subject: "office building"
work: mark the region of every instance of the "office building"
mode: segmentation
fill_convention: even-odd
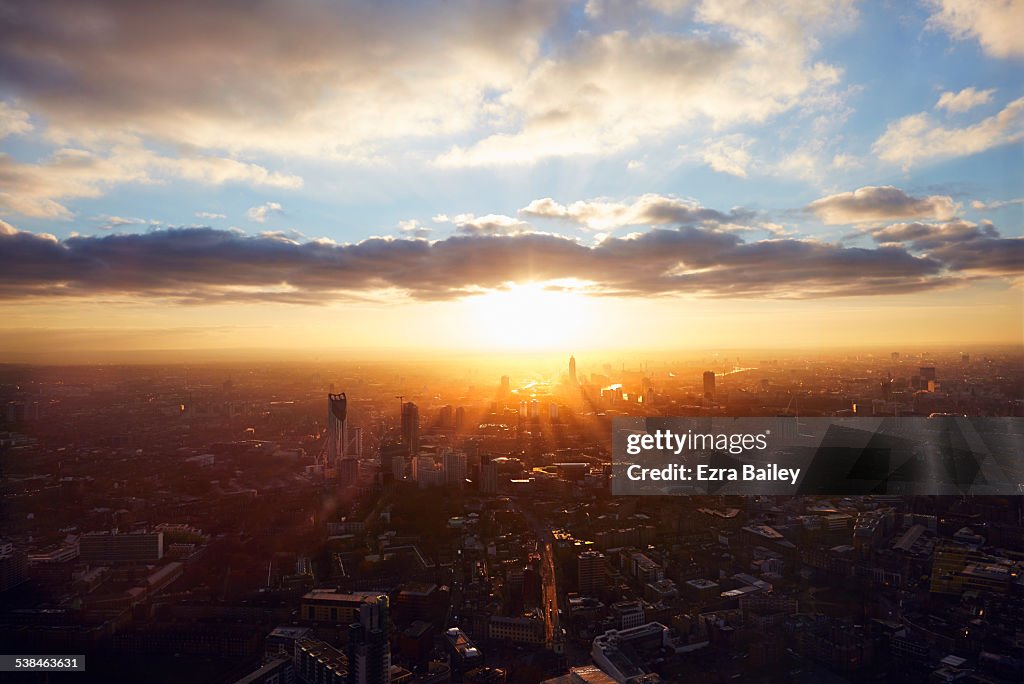
[[[465,453],[460,451],[447,451],[443,457],[443,467],[446,484],[451,485],[462,486],[466,480],[467,474],[467,457]]]
[[[297,681],[303,684],[347,684],[350,680],[349,675],[348,660],[345,654],[319,639],[311,638],[305,638],[295,641],[294,662],[294,669]]]
[[[327,459],[326,466],[335,467],[338,462],[346,457],[345,450],[347,439],[347,399],[344,393],[338,394],[328,394],[328,426]]]
[[[401,420],[401,426],[402,440],[410,454],[415,455],[419,450],[419,413],[417,405],[411,402],[402,403]]]
[[[451,673],[453,682],[462,682],[464,673],[481,666],[483,662],[483,654],[460,628],[454,627],[446,630],[445,639]]]
[[[358,621],[363,605],[373,605],[377,603],[378,595],[373,592],[362,592],[346,593],[329,590],[315,590],[304,595],[300,603],[300,616],[303,620],[336,624],[347,625]]]
[[[380,594],[371,602],[363,602],[359,607],[358,620],[350,625],[348,635],[347,652],[349,675],[348,684],[389,684],[391,665],[390,640],[391,624],[388,595]]]
[[[604,554],[595,550],[586,550],[577,555],[577,569],[578,589],[581,594],[591,594],[604,584],[606,571]]]
[[[250,674],[238,680],[233,684],[293,684],[296,680],[293,663],[290,658],[277,658],[269,661]]]
[[[28,561],[26,555],[16,550],[12,542],[0,539],[0,593],[19,585],[26,581],[28,577]]]
[[[152,563],[160,560],[164,556],[163,532],[147,533],[119,534],[106,532],[95,532],[82,535],[79,540],[80,557],[85,562],[96,565],[100,564],[131,563]]]
[[[498,468],[496,463],[492,462],[489,456],[482,456],[481,459],[479,483],[479,492],[487,494],[493,494],[497,492],[498,486]]]
[[[617,682],[621,683],[642,681],[648,671],[640,665],[649,654],[653,655],[667,643],[668,628],[659,622],[650,622],[643,625],[624,630],[610,630],[598,636],[593,640],[591,654],[594,661],[602,670]]]
[[[703,396],[706,401],[715,401],[716,383],[715,373],[712,371],[705,371],[703,374]]]

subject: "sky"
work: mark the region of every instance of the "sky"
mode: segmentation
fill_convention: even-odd
[[[317,353],[344,350],[494,350],[684,348],[1020,345],[1024,339],[1024,77],[1024,0],[922,0],[915,2],[696,0],[497,2],[95,2],[87,0],[0,1],[0,358],[49,361],[131,351]]]

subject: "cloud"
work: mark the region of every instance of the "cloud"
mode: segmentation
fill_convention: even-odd
[[[268,201],[261,205],[252,207],[248,210],[247,215],[250,220],[260,223],[264,223],[270,215],[283,214],[283,208],[281,204],[277,202]]]
[[[537,63],[525,78],[495,100],[505,127],[469,145],[455,145],[435,160],[442,167],[524,164],[551,157],[612,154],[644,141],[699,125],[721,129],[747,122],[759,123],[813,99],[839,82],[839,72],[834,66],[811,59],[818,45],[815,34],[845,26],[852,15],[847,2],[808,2],[793,0],[767,6],[735,0],[704,0],[696,9],[696,21],[709,29],[675,34],[637,31],[581,32],[572,43]]]
[[[24,111],[16,109],[4,102],[0,101],[0,140],[10,135],[24,134],[32,130],[33,126],[29,120],[29,114]]]
[[[413,219],[403,220],[398,222],[398,228],[401,233],[417,238],[427,238],[432,233],[431,229],[420,224],[418,220]]]
[[[860,167],[861,163],[857,158],[847,154],[839,153],[835,154],[831,162],[831,167],[835,169],[850,169]]]
[[[960,128],[943,126],[926,113],[921,113],[904,117],[890,124],[884,134],[873,144],[872,149],[881,159],[901,164],[905,169],[921,162],[970,155],[1003,145],[1017,142],[1024,138],[1024,98],[1018,98],[1007,105],[999,112],[973,125]]]
[[[782,238],[747,242],[734,233],[686,226],[678,228],[657,228],[619,238],[608,237],[589,247],[566,237],[541,233],[492,234],[483,232],[455,235],[435,242],[419,239],[373,238],[349,245],[274,234],[251,236],[207,227],[157,230],[144,233],[70,237],[63,240],[22,231],[3,231],[0,242],[6,268],[0,271],[0,297],[8,299],[36,296],[83,297],[102,295],[157,298],[184,303],[267,301],[316,304],[341,298],[364,297],[386,292],[399,292],[418,299],[451,299],[506,286],[511,282],[545,282],[568,279],[587,284],[588,292],[624,296],[688,294],[715,297],[807,298],[900,293],[948,286],[958,281],[948,264],[932,255],[916,256],[901,247],[857,248],[804,239]],[[978,252],[950,255],[966,268],[974,268]]]
[[[1024,25],[1024,4],[1018,0],[928,0],[926,4],[934,11],[927,22],[930,28],[944,30],[956,40],[977,39],[986,54],[996,57],[1007,58],[1024,56],[1024,36],[1019,28]]]
[[[195,217],[211,220],[226,219],[226,215],[222,213],[211,212],[205,211],[195,212]]]
[[[456,215],[452,220],[459,233],[471,235],[514,235],[533,232],[533,228],[527,222],[508,216],[497,214],[490,214],[478,217],[471,214]]]
[[[909,243],[914,250],[926,250],[956,242],[1001,237],[991,223],[978,224],[962,220],[940,223],[924,223],[918,222],[893,224],[868,231],[876,242],[885,244],[900,243]]]
[[[8,6],[0,30],[0,86],[47,126],[46,136],[63,146],[101,150],[129,137],[152,149],[205,150],[218,160],[194,169],[185,164],[177,173],[199,181],[225,173],[251,176],[251,182],[285,188],[290,179],[259,168],[217,169],[234,161],[271,155],[368,162],[416,154],[429,155],[439,166],[470,166],[535,162],[546,157],[613,154],[635,144],[698,127],[721,131],[740,123],[759,123],[795,108],[819,108],[840,79],[840,70],[816,57],[825,36],[850,28],[857,16],[848,0],[782,0],[768,5],[741,0],[651,0],[638,9],[617,1],[590,4],[587,20],[562,3],[530,0],[510,4],[457,0],[443,3],[315,2],[296,6],[284,0],[265,0],[239,12],[235,5],[191,0],[169,3],[122,3],[115,0],[40,0]],[[659,28],[660,14],[672,15],[673,30]],[[581,29],[566,40],[568,25]]]
[[[696,201],[648,193],[630,202],[615,201],[605,198],[577,201],[567,205],[560,204],[551,198],[537,199],[518,211],[522,215],[531,217],[563,220],[590,231],[609,231],[630,226],[713,223],[721,223],[749,216],[749,212],[735,211],[727,214],[700,206]]]
[[[941,223],[900,223],[868,231],[875,241],[888,246],[906,245],[944,263],[948,269],[973,275],[1002,276],[1014,277],[1024,273],[1024,237],[1003,237],[989,221],[977,223],[961,220]]]
[[[99,197],[114,186],[128,183],[147,184],[159,183],[169,178],[177,178],[217,185],[230,182],[243,182],[262,186],[292,188],[300,186],[302,181],[297,177],[274,173],[258,165],[211,157],[168,157],[158,155],[133,143],[114,146],[106,155],[83,149],[62,148],[40,163],[23,163],[0,153],[0,210],[31,217],[68,219],[73,214],[62,202],[67,199]]]
[[[957,92],[944,92],[940,97],[935,108],[944,109],[952,113],[960,113],[968,111],[976,107],[987,103],[991,101],[996,89],[990,89],[978,91],[973,87],[969,87]]]
[[[103,230],[107,231],[112,230],[126,226],[148,225],[156,227],[162,225],[161,221],[142,219],[144,218],[105,215],[96,217],[100,223],[97,227],[98,230]]]
[[[229,153],[258,152],[365,160],[375,157],[379,143],[402,138],[452,134],[467,130],[477,122],[492,92],[509,89],[536,57],[542,37],[563,10],[555,3],[533,0],[511,4],[455,0],[443,3],[385,3],[366,1],[292,3],[286,0],[272,0],[244,5],[193,0],[153,3],[124,3],[117,0],[42,0],[6,5],[0,27],[0,84],[48,121],[53,135],[79,141],[110,140],[128,134],[168,143]]]
[[[735,134],[713,142],[707,142],[702,153],[702,159],[716,171],[743,178],[747,178],[747,168],[751,160],[751,156],[748,150],[752,140],[743,135]]]
[[[1002,200],[998,200],[986,202],[975,200],[971,202],[972,209],[981,211],[982,210],[992,210],[1015,206],[1024,205],[1024,198],[1014,198],[1016,199]]]
[[[841,224],[885,221],[904,218],[933,218],[939,220],[951,219],[961,207],[951,197],[936,195],[925,197],[915,197],[908,195],[901,189],[891,186],[866,186],[851,192],[846,192],[824,197],[810,203],[806,208],[828,224]]]
[[[950,243],[932,250],[929,255],[943,261],[951,269],[978,275],[999,276],[1016,276],[1024,273],[1024,238],[989,238]]]

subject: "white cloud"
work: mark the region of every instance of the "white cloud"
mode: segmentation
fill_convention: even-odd
[[[155,227],[163,225],[163,222],[156,220],[151,220],[135,217],[125,217],[113,215],[105,215],[96,217],[99,222],[97,230],[112,230],[127,226],[138,226],[147,225]]]
[[[432,230],[428,227],[424,226],[416,219],[400,220],[397,225],[399,232],[406,235],[417,238],[426,238],[431,234]]]
[[[861,163],[856,157],[843,153],[839,153],[833,156],[831,164],[832,168],[837,169],[850,169],[860,167]]]
[[[196,212],[196,217],[210,220],[225,219],[226,215],[222,213],[211,212],[205,211]]]
[[[0,140],[10,135],[23,134],[31,131],[34,128],[29,120],[29,113],[12,107],[4,102],[0,101]]]
[[[68,199],[100,197],[113,186],[128,183],[151,184],[175,178],[215,185],[231,182],[240,182],[261,186],[292,188],[301,186],[301,178],[271,172],[258,165],[213,157],[171,157],[161,156],[140,146],[136,140],[129,144],[117,145],[105,154],[83,149],[69,148],[58,149],[49,158],[38,163],[23,163],[0,153],[0,210],[33,217],[68,219],[74,214],[61,202]]]
[[[820,169],[821,161],[816,150],[808,147],[801,147],[784,156],[774,167],[776,174],[787,178],[796,178],[808,181],[812,181],[823,177]]]
[[[706,143],[702,152],[702,159],[716,171],[743,178],[747,178],[747,168],[752,160],[748,149],[753,141],[747,137],[739,134],[735,134],[716,141]]]
[[[953,113],[961,113],[990,102],[996,90],[990,89],[978,91],[973,87],[969,87],[957,92],[944,92],[940,97],[936,105],[937,108],[944,109]]]
[[[1012,206],[1024,205],[1024,198],[1014,198],[1016,199],[1004,200],[999,200],[986,202],[975,200],[971,202],[972,209],[979,210],[990,210],[999,209]]]
[[[255,206],[249,209],[247,213],[248,217],[252,220],[259,223],[264,223],[269,216],[283,213],[283,208],[281,204],[277,202],[268,201],[261,205]]]
[[[403,3],[400,11],[369,2],[303,3],[298,7],[287,0],[266,0],[244,8],[199,0],[178,0],[172,3],[121,3],[114,0],[44,0],[5,9],[5,21],[0,26],[0,62],[5,64],[5,87],[73,144],[115,140],[126,133],[234,157],[245,151],[363,160],[376,158],[379,145],[402,138],[453,134],[471,129],[483,114],[491,93],[504,91],[521,78],[538,53],[541,39],[562,10],[558,3],[536,0],[513,3],[479,3],[474,0],[454,0],[439,4]],[[62,30],[70,21],[78,30]]]
[[[745,122],[757,123],[810,101],[825,101],[821,94],[837,85],[841,73],[834,66],[813,60],[818,34],[847,26],[854,15],[847,2],[797,0],[769,6],[732,0],[704,0],[696,10],[697,20],[715,30],[676,34],[620,31],[596,34],[584,32],[562,50],[536,64],[527,77],[497,98],[505,128],[467,146],[455,146],[435,160],[444,167],[531,163],[547,157],[612,154],[644,141],[699,125],[721,130]]]
[[[181,158],[153,157],[151,164],[157,171],[162,170],[186,180],[209,185],[221,185],[228,182],[238,182],[259,186],[292,189],[302,187],[303,179],[293,175],[271,171],[259,165],[226,158],[210,157],[185,157]]]
[[[901,164],[905,169],[924,161],[971,155],[999,146],[1020,141],[1024,136],[1024,97],[1010,103],[998,113],[967,127],[946,127],[936,121],[927,113],[920,113],[902,118],[888,125],[886,132],[873,144],[872,149],[881,159]]]
[[[1024,24],[1024,3],[1019,0],[926,0],[933,12],[928,21],[929,27],[944,30],[956,40],[977,39],[984,51],[991,56],[1004,58],[1024,56],[1024,33],[1021,29]]]

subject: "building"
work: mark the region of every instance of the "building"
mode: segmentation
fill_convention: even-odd
[[[615,684],[615,680],[596,667],[590,665],[571,668],[568,674],[542,681],[541,684]]]
[[[442,485],[445,480],[445,474],[443,469],[439,468],[431,456],[417,456],[412,459],[412,479],[418,484],[419,488],[425,488]]]
[[[348,625],[358,621],[363,606],[377,604],[379,596],[373,592],[344,593],[331,590],[315,590],[304,595],[300,602],[300,618],[309,621]]]
[[[446,484],[461,486],[465,482],[467,474],[467,457],[465,453],[460,451],[447,451],[443,457],[443,467]]]
[[[606,572],[604,554],[595,550],[588,550],[577,554],[577,571],[578,589],[581,594],[591,594],[604,584]]]
[[[81,535],[79,542],[79,550],[82,561],[93,564],[137,563],[141,564],[159,561],[164,555],[163,532],[120,534],[105,532],[94,532]]]
[[[591,655],[596,664],[617,683],[624,684],[644,681],[648,672],[634,661],[644,657],[647,652],[655,652],[667,644],[668,627],[655,621],[644,625],[625,630],[610,630],[596,637],[592,643]]]
[[[612,604],[611,611],[620,630],[630,629],[645,624],[645,610],[642,601],[624,601],[618,603]]]
[[[479,481],[479,492],[487,494],[493,494],[497,492],[498,486],[498,465],[491,460],[490,456],[485,454],[481,456],[480,474]]]
[[[297,680],[303,684],[346,684],[349,680],[348,660],[344,654],[321,640],[312,638],[305,638],[295,641],[294,662],[294,669]]]
[[[504,684],[507,680],[507,673],[504,669],[484,666],[466,672],[463,677],[464,684]]]
[[[291,658],[295,651],[295,643],[299,640],[311,637],[312,630],[308,627],[303,627],[291,625],[282,625],[274,629],[264,640],[264,660],[268,661],[280,658]]]
[[[25,554],[18,552],[10,541],[0,539],[0,593],[24,583],[28,578],[28,560]]]
[[[293,684],[296,678],[293,664],[290,658],[278,658],[269,661],[253,672],[235,682],[235,684]]]
[[[518,643],[542,645],[545,643],[545,622],[538,613],[530,613],[517,617],[508,617],[495,615],[491,616],[488,627],[488,634],[490,639]]]
[[[410,622],[420,621],[429,623],[435,618],[440,598],[437,584],[418,582],[408,582],[402,586],[396,598],[395,610],[400,621],[405,622]]]
[[[574,385],[578,385],[577,373],[576,366],[576,361],[574,355],[571,355],[569,362],[569,378],[570,384]]]
[[[401,426],[402,440],[411,454],[415,455],[419,450],[419,411],[417,405],[411,402],[406,402],[402,404],[401,418]]]
[[[714,401],[716,393],[716,382],[715,373],[712,371],[705,371],[703,374],[703,396],[706,401]]]
[[[327,467],[335,467],[338,462],[346,457],[345,450],[347,442],[347,399],[344,393],[338,394],[328,394],[328,408]]]
[[[347,652],[350,684],[388,684],[390,680],[391,661],[390,644],[391,623],[387,595],[379,595],[373,604],[365,603],[360,606],[358,621],[350,625],[348,637]]]
[[[483,654],[460,628],[454,627],[446,630],[445,635],[445,641],[452,678],[453,682],[461,682],[463,674],[483,665]]]

